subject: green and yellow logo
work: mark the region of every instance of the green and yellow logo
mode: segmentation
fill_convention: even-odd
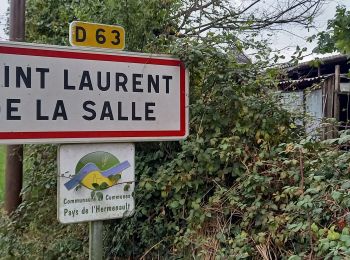
[[[121,179],[122,171],[130,167],[130,163],[127,161],[122,162],[116,157],[110,153],[102,151],[98,151],[96,152],[90,153],[81,158],[78,162],[75,169],[75,175],[68,181],[64,184],[67,189],[70,190],[80,185],[94,191],[107,189],[117,184],[120,179]]]

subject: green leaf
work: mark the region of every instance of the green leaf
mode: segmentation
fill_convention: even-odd
[[[146,190],[150,191],[151,189],[152,191],[153,187],[149,182],[146,182],[145,186]]]
[[[96,192],[97,199],[100,201],[104,200],[103,199],[103,193],[101,192]]]
[[[350,244],[350,235],[343,235],[343,233],[340,237],[340,240],[347,243],[348,244]]]
[[[178,201],[175,201],[171,202],[169,206],[172,208],[178,208],[179,204],[179,202]]]
[[[350,187],[350,181],[345,181],[341,186],[342,189],[349,189]]]
[[[319,230],[317,225],[314,223],[311,225],[311,230],[314,232],[318,232],[318,230]]]
[[[126,184],[125,186],[124,184],[124,191],[129,191],[130,188],[130,184]]]
[[[103,190],[108,188],[109,187],[107,183],[106,182],[102,182],[99,187],[100,190]]]
[[[343,194],[337,191],[333,191],[331,194],[332,198],[336,201],[338,201],[342,195]]]
[[[198,209],[200,208],[200,204],[199,204],[196,202],[192,202],[192,204],[191,204],[193,209],[197,210]]]
[[[112,181],[116,182],[120,180],[121,178],[121,174],[115,174],[117,175],[112,175],[107,177]]]
[[[168,196],[168,192],[163,190],[162,192],[161,190],[161,197],[163,198],[167,198]]]
[[[350,235],[350,232],[348,227],[345,227],[344,229],[343,227],[342,234],[346,235]]]
[[[328,233],[327,238],[330,240],[334,240],[332,241],[337,240],[340,238],[340,234],[339,233],[335,231],[329,230]]]

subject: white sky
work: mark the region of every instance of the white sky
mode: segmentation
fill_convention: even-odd
[[[8,0],[0,0],[0,40],[2,41],[9,38],[4,34],[4,32],[6,21],[6,13],[8,6]]]
[[[321,12],[315,20],[315,26],[318,28],[308,30],[304,28],[291,25],[285,28],[286,31],[277,33],[276,35],[270,38],[273,48],[278,49],[284,49],[281,53],[287,57],[290,57],[294,52],[297,45],[299,45],[301,48],[306,47],[308,48],[307,53],[311,53],[316,46],[316,42],[310,43],[306,42],[306,39],[312,35],[317,33],[326,29],[328,20],[333,18],[335,14],[337,5],[343,5],[347,7],[347,10],[350,10],[350,0],[329,0],[329,2],[323,6]],[[305,60],[310,60],[315,57],[321,55],[313,55],[305,58]]]
[[[275,33],[274,36],[269,37],[273,48],[282,50],[284,50],[280,52],[287,57],[291,56],[295,50],[295,48],[298,44],[301,47],[307,47],[309,53],[315,48],[316,42],[310,44],[306,42],[306,38],[318,32],[326,29],[327,24],[327,20],[333,18],[335,13],[336,6],[339,4],[346,6],[349,11],[350,7],[350,0],[329,0],[329,2],[323,6],[321,14],[315,20],[317,28],[309,31],[301,27],[290,26],[285,28],[286,31],[284,32]],[[4,40],[8,38],[4,32],[6,20],[6,11],[8,7],[8,0],[0,0],[0,40]],[[306,57],[308,60],[315,56]]]

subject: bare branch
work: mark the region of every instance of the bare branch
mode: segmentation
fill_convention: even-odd
[[[311,24],[313,18],[315,17],[326,0],[289,0],[283,1],[279,0],[273,1],[264,1],[260,0],[242,1],[214,0],[206,1],[190,0],[186,10],[181,10],[171,18],[178,19],[182,17],[182,21],[178,27],[178,30],[182,36],[194,36],[208,31],[227,30],[257,30],[275,28],[284,24],[290,24],[292,23],[307,26]]]

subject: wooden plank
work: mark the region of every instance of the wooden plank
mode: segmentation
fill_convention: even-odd
[[[339,124],[340,116],[340,103],[339,99],[340,87],[340,65],[336,65],[335,67],[334,86],[334,117],[336,118],[337,122],[337,124]],[[333,137],[337,137],[338,135],[338,127],[334,132]]]
[[[4,207],[7,214],[10,214],[17,209],[20,204],[22,200],[20,193],[22,189],[23,175],[23,145],[8,145],[7,148],[6,166],[5,181],[5,200]],[[10,0],[10,20],[9,37],[10,41],[25,41],[25,0]]]
[[[325,104],[326,112],[326,118],[333,118],[334,116],[334,111],[333,107],[334,103],[334,77],[331,77],[326,80],[326,106]],[[328,126],[325,130],[326,131],[325,138],[328,139],[333,138],[332,130],[333,128],[332,126]]]

